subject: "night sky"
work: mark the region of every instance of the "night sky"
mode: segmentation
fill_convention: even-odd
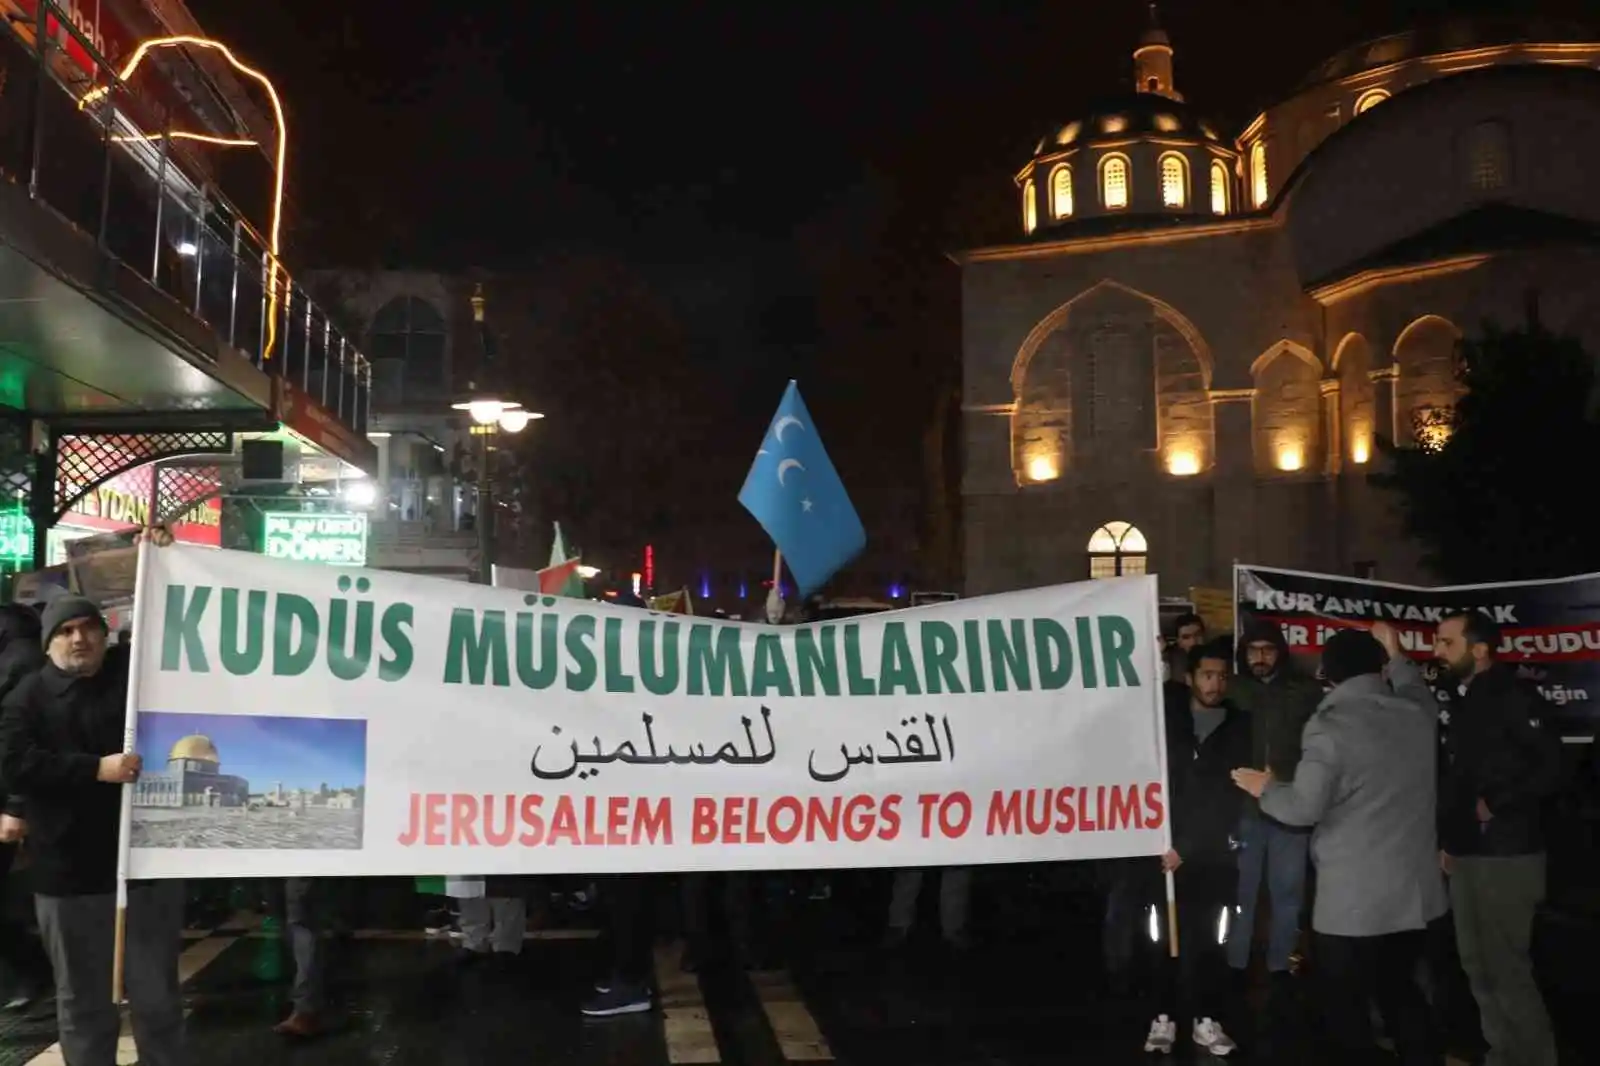
[[[648,403],[682,416],[662,451],[704,441],[704,453],[649,468],[649,483],[625,486],[636,506],[587,521],[737,529],[718,552],[740,556],[771,549],[733,498],[787,376],[796,376],[878,548],[909,557],[921,522],[925,432],[960,377],[958,275],[944,253],[1019,235],[1014,175],[1041,134],[1097,95],[1131,88],[1130,53],[1148,17],[1146,3],[1014,0],[1003,3],[469,3],[433,6],[433,17],[407,18],[393,2],[188,0],[201,24],[270,72],[285,95],[292,131],[288,261],[299,266],[517,270],[573,258],[625,276],[673,326],[670,373],[639,364],[621,376],[648,390]],[[1169,0],[1160,13],[1176,49],[1176,87],[1233,133],[1339,47],[1399,29],[1417,15],[1518,5],[1357,0]],[[565,396],[542,432],[567,441],[554,452],[573,461],[586,434],[630,432],[613,395]],[[1548,0],[1524,6],[1553,16],[1583,12],[1584,3]],[[553,351],[528,357],[553,376],[567,364]]]

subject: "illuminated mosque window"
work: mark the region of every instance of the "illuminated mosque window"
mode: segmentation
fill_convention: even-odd
[[[1264,207],[1269,199],[1268,177],[1264,143],[1258,140],[1251,146],[1249,154],[1249,165],[1252,203],[1255,208]]]
[[[1165,132],[1177,132],[1181,127],[1181,122],[1176,116],[1164,113],[1159,113],[1153,116],[1153,124],[1158,131]]]
[[[1214,160],[1210,167],[1210,176],[1211,208],[1214,214],[1225,215],[1228,210],[1228,172],[1225,164],[1219,160]]]
[[[1469,186],[1477,192],[1493,192],[1504,188],[1510,183],[1511,151],[1509,130],[1505,124],[1497,121],[1480,122],[1472,128],[1467,139]]]
[[[1360,115],[1389,98],[1390,93],[1381,89],[1374,89],[1363,93],[1357,100],[1353,109],[1353,115]]]
[[[1170,208],[1181,209],[1187,205],[1188,177],[1186,160],[1176,153],[1169,153],[1161,157],[1160,168],[1163,206]]]
[[[1069,145],[1075,142],[1081,131],[1082,125],[1081,121],[1074,121],[1061,129],[1057,135],[1057,143],[1061,145]]]
[[[1070,166],[1064,164],[1055,168],[1051,177],[1052,213],[1056,220],[1070,218],[1073,213],[1073,200],[1072,171]]]
[[[1129,202],[1128,177],[1128,163],[1125,157],[1113,155],[1106,158],[1101,165],[1101,181],[1103,202],[1105,207],[1112,210],[1125,209]]]
[[[1099,123],[1101,132],[1108,134],[1114,134],[1122,132],[1127,128],[1127,120],[1125,116],[1119,115],[1111,115],[1100,118]]]
[[[1022,194],[1023,198],[1023,219],[1025,231],[1030,234],[1037,228],[1037,212],[1034,181],[1030,178],[1024,182]]]
[[[1098,528],[1088,541],[1089,575],[1091,579],[1143,575],[1147,573],[1147,542],[1142,532],[1127,522],[1113,521]]]

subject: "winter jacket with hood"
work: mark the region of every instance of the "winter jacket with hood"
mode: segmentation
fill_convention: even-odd
[[[1252,727],[1252,751],[1250,765],[1259,769],[1271,769],[1277,781],[1292,782],[1301,759],[1304,729],[1323,698],[1322,685],[1299,669],[1294,662],[1279,624],[1253,620],[1245,626],[1243,635],[1237,644],[1238,674],[1229,689],[1229,698],[1250,715]],[[1278,648],[1278,670],[1266,681],[1257,679],[1248,667],[1248,644],[1268,641]]]
[[[45,661],[40,641],[41,625],[38,613],[23,604],[0,605],[0,702],[26,677],[37,671]],[[12,792],[0,776],[0,800],[5,814],[25,818],[25,806],[22,797]]]

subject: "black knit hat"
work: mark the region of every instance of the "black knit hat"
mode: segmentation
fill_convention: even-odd
[[[1383,647],[1364,629],[1343,629],[1332,635],[1325,644],[1322,656],[1322,671],[1327,680],[1336,685],[1358,676],[1381,673],[1386,657]]]
[[[105,630],[106,624],[103,614],[97,605],[90,600],[83,597],[69,594],[56,597],[47,604],[43,610],[41,631],[42,645],[47,649],[55,633],[65,624],[84,619],[94,619]]]

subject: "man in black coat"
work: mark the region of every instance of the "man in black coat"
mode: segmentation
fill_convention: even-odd
[[[1238,878],[1234,836],[1243,806],[1230,774],[1251,757],[1250,719],[1226,700],[1229,666],[1225,651],[1213,644],[1192,647],[1186,658],[1187,686],[1166,688],[1165,720],[1172,847],[1160,860],[1159,869],[1175,875],[1180,955],[1175,964],[1167,956],[1166,937],[1152,938],[1161,957],[1146,1051],[1169,1054],[1178,1039],[1178,1019],[1192,1021],[1189,1033],[1196,1050],[1221,1058],[1237,1048],[1225,1028],[1235,1009],[1221,930],[1235,901]],[[1165,899],[1154,862],[1135,873],[1148,905]]]
[[[28,833],[38,921],[55,973],[59,1035],[65,1061],[72,1066],[114,1066],[121,1020],[111,999],[121,787],[138,779],[140,757],[123,753],[129,658],[125,646],[109,650],[106,621],[94,603],[77,596],[61,596],[45,607],[41,641],[49,661],[37,672],[25,677],[0,705],[0,776],[27,798]],[[184,895],[182,882],[130,883],[126,930],[125,977],[135,1040],[143,1066],[180,1066],[184,1063],[182,1010],[177,969],[183,922]]]
[[[1449,616],[1438,625],[1434,651],[1458,687],[1451,703],[1439,805],[1441,860],[1447,874],[1461,960],[1479,1006],[1491,1066],[1516,1063],[1531,1066],[1555,1066],[1557,1055],[1550,1020],[1533,972],[1530,955],[1533,919],[1545,895],[1546,861],[1542,806],[1560,785],[1560,743],[1543,726],[1544,700],[1538,691],[1497,658],[1501,637],[1498,626],[1485,614],[1475,611]]]
[[[52,985],[49,964],[37,942],[20,923],[10,922],[0,911],[0,1002],[8,1009],[23,1008],[43,996]],[[40,668],[45,660],[40,645],[40,618],[34,610],[22,604],[0,606],[0,701],[26,677]],[[4,906],[8,877],[26,834],[25,802],[20,795],[13,795],[0,777],[0,865],[0,909]]]

